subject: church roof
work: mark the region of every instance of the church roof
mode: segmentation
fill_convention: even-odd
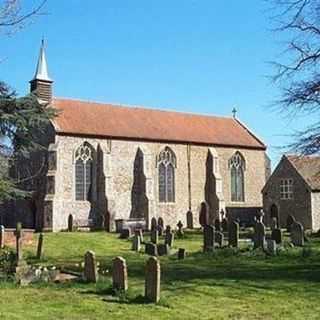
[[[302,177],[312,190],[316,191],[320,191],[320,156],[304,156],[288,155],[286,157],[293,166]]]
[[[135,140],[175,142],[223,146],[232,146],[266,150],[266,146],[237,119],[232,118],[209,116],[142,108],[82,101],[70,99],[61,99],[55,98],[51,103],[60,112],[53,122],[55,129],[58,134],[102,137],[117,138],[121,138]]]

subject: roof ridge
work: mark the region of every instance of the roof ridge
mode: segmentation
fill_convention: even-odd
[[[132,108],[146,110],[150,111],[165,112],[169,112],[174,113],[191,116],[198,116],[203,117],[218,118],[229,120],[233,120],[233,116],[223,116],[203,113],[199,113],[182,111],[171,109],[161,109],[161,107],[151,107],[136,105],[125,104],[119,103],[105,102],[75,98],[61,97],[54,97],[53,100],[68,100],[80,102],[85,103],[89,103],[101,105],[106,105],[115,107],[126,108]]]

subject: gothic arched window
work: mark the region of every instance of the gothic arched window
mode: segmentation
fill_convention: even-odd
[[[88,143],[84,143],[76,150],[75,155],[75,194],[76,200],[80,200],[84,201],[86,200],[90,200],[91,196],[92,186],[92,182],[93,160],[93,149]]]
[[[229,166],[231,173],[231,201],[237,202],[241,202],[245,201],[244,182],[245,160],[242,155],[238,152],[236,152],[229,161]]]
[[[172,150],[167,146],[159,155],[157,160],[159,180],[159,202],[175,202],[175,175],[176,161],[176,157]]]

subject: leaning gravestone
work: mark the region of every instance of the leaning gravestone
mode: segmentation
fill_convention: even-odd
[[[304,229],[301,223],[294,221],[291,226],[290,228],[291,232],[290,235],[292,244],[296,246],[303,246],[304,244]]]
[[[221,248],[223,245],[224,237],[223,233],[218,231],[219,232],[215,232],[215,242],[218,243],[219,247]]]
[[[0,225],[0,249],[4,248],[5,240],[5,227],[2,225]]]
[[[265,227],[263,223],[259,221],[258,220],[255,226],[254,243],[254,248],[261,248],[263,249],[265,245],[265,238],[266,234]]]
[[[132,250],[134,251],[138,251],[136,252],[140,251],[141,247],[141,243],[140,236],[136,234],[135,235],[132,240]]]
[[[124,258],[120,257],[116,257],[113,261],[112,277],[113,281],[113,289],[116,290],[121,290],[125,291],[128,290],[128,283],[127,268],[126,261]]]
[[[170,254],[170,246],[167,244],[158,244],[157,249],[158,255],[161,256],[167,255]]]
[[[38,240],[37,253],[37,259],[41,259],[43,248],[43,240],[44,236],[43,233],[40,233]]]
[[[228,238],[229,246],[234,247],[238,247],[239,239],[239,225],[237,222],[233,221],[231,221],[228,226]]]
[[[145,283],[145,298],[149,301],[155,303],[157,303],[160,299],[160,265],[159,260],[155,257],[150,257],[146,264]]]
[[[215,231],[221,231],[221,223],[219,219],[217,219],[219,218],[215,219],[214,224],[215,228]]]
[[[215,230],[213,226],[209,225],[205,225],[203,229],[203,250],[204,252],[213,251],[214,249]]]
[[[194,225],[193,224],[193,215],[192,211],[189,210],[186,215],[187,224],[187,228],[189,229],[193,229]]]
[[[277,245],[278,244],[281,244],[282,242],[282,233],[281,229],[277,228],[273,230],[271,234],[271,239],[275,241]]]
[[[165,237],[165,244],[167,244],[171,247],[173,247],[174,241],[174,232],[172,231],[168,232],[166,232]]]
[[[97,281],[98,274],[97,273],[97,266],[96,261],[95,254],[93,251],[89,251],[85,254],[84,261],[84,277],[85,281],[90,282],[96,283]]]
[[[152,256],[157,256],[158,254],[157,249],[157,245],[153,243],[146,243],[145,246],[145,253]]]
[[[151,242],[155,244],[157,244],[159,239],[159,234],[157,228],[152,230],[151,229],[150,239],[151,237]]]

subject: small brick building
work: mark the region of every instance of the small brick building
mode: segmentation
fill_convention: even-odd
[[[305,229],[311,229],[315,231],[320,229],[320,156],[288,156],[284,155],[263,189],[263,204],[266,214],[265,219],[268,224],[274,216],[280,223],[281,227],[285,227],[287,218],[289,214],[293,215],[298,221],[302,223]]]
[[[3,225],[14,225],[16,220],[21,220],[25,227],[57,231],[67,228],[68,219],[71,215],[75,221],[89,221],[97,227],[102,226],[109,230],[114,230],[119,221],[130,223],[136,221],[144,221],[147,228],[152,218],[162,218],[165,225],[169,224],[175,226],[180,219],[185,226],[191,211],[194,225],[198,225],[200,210],[207,210],[210,222],[219,217],[221,210],[234,216],[245,211],[254,213],[262,208],[261,190],[265,183],[270,170],[270,162],[266,154],[266,147],[247,127],[234,117],[218,117],[165,111],[135,107],[89,102],[72,99],[58,99],[52,97],[52,81],[48,75],[44,49],[42,46],[35,76],[31,81],[31,91],[35,91],[41,101],[49,103],[59,111],[58,115],[39,139],[47,150],[32,155],[31,161],[19,164],[18,170],[28,167],[24,172],[40,172],[35,179],[26,186],[33,194],[32,200],[8,203],[0,215]]]

